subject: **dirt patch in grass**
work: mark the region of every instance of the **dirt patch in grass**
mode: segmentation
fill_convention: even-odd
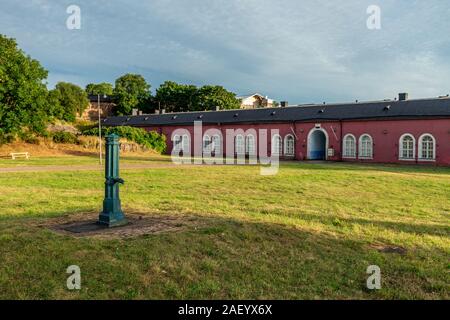
[[[108,239],[117,238],[128,238],[151,234],[157,234],[169,232],[177,232],[191,228],[196,228],[202,224],[199,218],[194,216],[170,215],[151,215],[139,213],[126,213],[128,224],[117,227],[109,228],[96,225],[98,217],[98,213],[84,213],[51,219],[36,226],[49,229],[58,233],[75,237],[91,237]]]

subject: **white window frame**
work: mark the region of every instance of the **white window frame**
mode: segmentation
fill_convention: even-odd
[[[216,134],[211,137],[212,151],[213,151],[215,155],[217,155],[221,154],[221,136]]]
[[[415,161],[416,159],[416,141],[415,136],[409,133],[404,133],[399,139],[399,160],[404,161]],[[403,155],[403,150],[404,152],[403,145],[403,140],[407,137],[411,137],[413,142],[413,146],[412,151],[413,155],[412,158],[404,158]]]
[[[366,133],[360,136],[359,140],[358,155],[359,159],[373,159],[373,139],[371,135]],[[368,150],[370,151],[368,155],[366,155],[362,154],[364,149],[363,146],[363,139],[367,137],[367,139],[368,137],[370,142]]]
[[[272,137],[271,151],[271,155],[278,155],[278,156],[283,154],[283,141],[282,137],[278,134],[274,134]],[[278,145],[278,150],[275,150],[275,139],[277,139],[279,144]]]
[[[285,136],[284,141],[284,154],[287,156],[294,156],[295,154],[295,139],[293,135],[291,134],[289,134]],[[292,142],[292,147],[288,146],[288,144],[291,140]],[[291,149],[293,150],[290,150]]]
[[[342,158],[351,159],[356,159],[357,155],[357,141],[356,137],[352,134],[349,133],[344,136],[342,142]],[[347,149],[347,143],[346,143],[348,138],[352,138],[354,143],[354,151],[352,154],[348,154]]]
[[[173,138],[172,143],[173,141],[173,152],[180,152],[182,148],[182,137],[179,135],[174,135]]]
[[[252,156],[256,155],[256,142],[255,138],[253,134],[247,134],[245,138],[245,153]],[[250,142],[251,139],[251,144]]]
[[[212,150],[212,140],[210,136],[206,134],[203,137],[203,145],[202,143],[203,149],[203,153],[206,154],[211,154]]]
[[[243,135],[239,134],[235,136],[235,150],[236,154],[240,155],[245,154],[245,140]]]
[[[189,135],[185,134],[182,137],[182,143],[181,150],[185,153],[190,153],[191,150],[190,139]]]
[[[434,136],[432,134],[428,133],[424,133],[419,137],[418,144],[418,160],[423,161],[435,161],[436,159],[436,140]],[[423,139],[426,137],[430,137],[432,140],[433,153],[432,158],[424,158],[422,157],[423,147]]]

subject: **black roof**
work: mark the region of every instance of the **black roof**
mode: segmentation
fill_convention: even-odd
[[[271,108],[249,109],[245,110],[241,109],[232,110],[174,113],[110,117],[102,121],[105,126],[118,126],[122,125],[133,126],[185,125],[192,125],[194,121],[201,121],[205,124],[257,123],[278,122],[293,122],[347,120],[401,119],[432,118],[450,118],[450,97],[443,98],[397,101],[382,101],[341,104],[307,105]]]

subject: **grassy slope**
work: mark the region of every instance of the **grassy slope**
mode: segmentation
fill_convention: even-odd
[[[127,184],[122,188],[122,202],[129,211],[199,216],[206,221],[206,225],[195,229],[123,240],[76,239],[56,234],[33,225],[47,218],[77,212],[100,211],[102,196],[102,177],[100,172],[8,173],[0,176],[0,298],[449,298],[449,274],[450,232],[448,216],[450,209],[450,169],[381,166],[286,164],[275,177],[260,176],[257,167],[217,167],[123,170],[122,175]],[[78,264],[82,271],[82,291],[70,292],[65,289],[65,268],[71,264]],[[375,293],[365,290],[366,269],[371,263],[381,266],[383,288]],[[405,247],[409,251],[405,256],[381,253],[371,247],[375,244],[391,244]]]

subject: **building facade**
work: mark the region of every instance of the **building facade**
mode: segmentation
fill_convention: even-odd
[[[237,99],[239,99],[241,103],[241,109],[250,109],[265,108],[269,108],[274,107],[274,100],[260,94],[256,93],[250,95],[237,97]]]
[[[201,123],[201,142],[197,141],[207,153],[225,155],[258,155],[262,147],[270,154],[279,155],[281,159],[300,160],[321,160],[357,162],[450,165],[450,98],[445,97],[437,99],[402,100],[330,105],[315,105],[253,110],[233,110],[210,112],[196,112],[107,118],[103,123],[110,126],[124,125],[137,126],[166,135],[169,155],[173,151],[194,154],[195,123]],[[262,137],[260,133],[267,131],[267,137]]]

